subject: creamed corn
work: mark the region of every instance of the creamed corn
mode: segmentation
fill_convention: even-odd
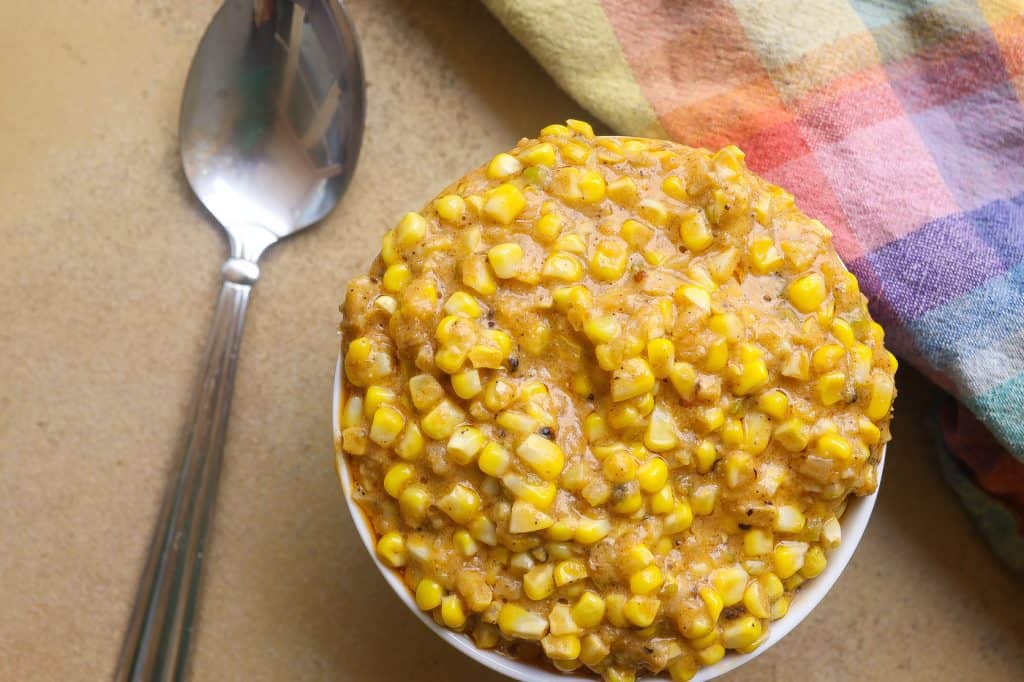
[[[750,652],[761,644],[801,583],[820,574],[841,538],[840,520],[849,496],[873,492],[882,445],[888,440],[896,365],[857,285],[832,248],[828,230],[796,209],[792,196],[747,171],[740,149],[704,150],[639,138],[597,137],[585,122],[552,125],[452,185],[419,213],[409,213],[387,234],[370,274],[351,281],[343,307],[344,378],[337,446],[353,477],[354,496],[376,531],[379,559],[402,575],[418,605],[445,626],[469,634],[478,646],[543,661],[563,672],[586,668],[614,681],[659,672],[683,681],[732,651]]]

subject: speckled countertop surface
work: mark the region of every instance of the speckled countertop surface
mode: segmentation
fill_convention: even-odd
[[[179,97],[191,56],[216,1],[43,0],[0,5],[0,401],[0,680],[96,680],[110,677],[172,451],[176,445],[212,309],[224,244],[190,195],[179,167],[175,138]],[[490,680],[498,677],[455,652],[419,624],[376,573],[348,518],[332,472],[329,399],[336,354],[337,309],[345,280],[367,266],[384,229],[466,170],[547,123],[584,115],[475,1],[353,0],[350,7],[362,39],[370,86],[368,126],[360,166],[346,199],[321,226],[270,252],[247,321],[218,510],[208,560],[193,670],[194,680]],[[880,501],[861,547],[831,595],[792,635],[729,680],[1019,680],[1024,669],[1024,593],[976,536],[936,469],[925,419],[934,390],[912,371],[902,370],[895,426]]]

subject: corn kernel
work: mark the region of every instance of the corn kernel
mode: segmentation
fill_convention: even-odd
[[[484,256],[480,255],[471,255],[461,261],[462,281],[464,285],[483,295],[490,295],[496,292],[497,284]]]
[[[775,573],[779,578],[784,580],[794,575],[802,568],[808,545],[802,542],[784,541],[777,544],[773,553],[773,558]]]
[[[713,234],[703,213],[695,212],[687,212],[680,216],[679,225],[680,238],[684,246],[691,251],[698,253],[710,246],[714,239]]]
[[[459,425],[465,421],[465,414],[462,409],[446,398],[433,407],[421,420],[421,427],[424,433],[429,437],[436,440],[445,440],[451,436]]]
[[[462,483],[458,483],[453,486],[448,494],[437,501],[437,507],[447,514],[455,523],[466,524],[473,518],[480,507],[481,502],[479,496],[473,489]]]
[[[342,430],[342,449],[346,452],[353,455],[363,455],[367,452],[368,443],[365,429],[361,427],[350,427]]]
[[[718,406],[714,407],[701,408],[696,415],[699,424],[705,432],[712,432],[721,427],[725,419],[724,411]]]
[[[823,276],[818,273],[811,273],[790,283],[786,291],[787,297],[797,310],[804,313],[814,312],[824,301],[827,296],[826,284]]]
[[[483,310],[478,301],[466,292],[459,291],[452,294],[444,305],[444,310],[451,315],[460,315],[471,318],[478,318],[483,314]]]
[[[523,577],[523,589],[528,598],[535,601],[543,600],[552,594],[555,588],[554,584],[553,575],[554,566],[551,564],[539,564],[527,572]]]
[[[602,175],[597,170],[586,170],[581,173],[579,181],[579,187],[583,196],[583,200],[589,203],[594,203],[604,200],[606,193],[606,183]]]
[[[803,530],[806,524],[806,518],[799,508],[791,505],[781,505],[776,508],[776,517],[774,523],[775,530],[787,533],[797,533]]]
[[[719,337],[709,345],[704,361],[704,367],[709,372],[718,372],[725,368],[728,358],[729,349],[727,340],[723,337]]]
[[[547,213],[538,218],[534,224],[534,236],[543,243],[549,243],[553,242],[557,239],[563,228],[564,221],[558,214],[552,213]]]
[[[502,482],[513,494],[516,498],[530,503],[542,510],[550,508],[557,494],[557,488],[551,481],[540,484],[532,484],[519,476],[508,474],[502,477]]]
[[[869,445],[875,445],[881,440],[881,433],[879,428],[869,419],[863,416],[858,419],[858,432],[862,440]]]
[[[649,493],[656,493],[664,487],[668,477],[668,467],[663,459],[656,457],[650,459],[637,469],[637,478],[642,490]]]
[[[505,183],[487,192],[482,209],[483,215],[503,225],[509,225],[516,219],[526,205],[526,199],[520,190],[513,185]]]
[[[709,440],[703,440],[697,447],[695,451],[697,470],[701,473],[707,473],[711,469],[718,457],[718,452],[713,442]]]
[[[480,378],[479,370],[475,369],[469,369],[452,375],[451,381],[454,392],[461,398],[469,400],[479,394],[483,389]]]
[[[583,663],[589,666],[596,666],[607,657],[610,651],[609,647],[599,635],[594,633],[586,635],[582,640],[579,660]]]
[[[509,532],[515,534],[529,533],[549,528],[554,522],[552,518],[532,505],[521,500],[517,500],[513,503],[509,519]]]
[[[655,383],[655,378],[650,366],[647,361],[641,358],[630,358],[624,362],[613,374],[610,388],[612,400],[618,402],[640,396],[653,390]]]
[[[414,483],[406,487],[399,496],[399,506],[404,517],[406,517],[410,525],[416,526],[421,522],[426,513],[431,501],[431,496],[424,486]]]
[[[720,644],[716,643],[711,646],[701,650],[697,651],[696,656],[703,666],[710,666],[720,661],[725,656],[725,648]]]
[[[532,640],[540,640],[548,630],[548,620],[515,604],[506,603],[502,607],[498,617],[498,625],[505,637]]]
[[[639,196],[638,188],[632,178],[623,176],[614,180],[607,185],[607,194],[610,199],[620,205],[625,207],[629,207],[635,204]]]
[[[796,417],[791,417],[778,425],[775,429],[774,435],[776,440],[785,448],[791,452],[799,452],[805,449],[809,443],[810,437],[809,428],[803,421]]]
[[[628,261],[628,252],[626,243],[619,238],[600,240],[590,260],[590,268],[594,277],[601,281],[616,281],[624,274]]]
[[[657,565],[652,564],[634,573],[630,577],[630,588],[633,593],[639,595],[646,595],[656,591],[661,587],[664,581],[663,575]]]
[[[751,645],[761,637],[762,631],[761,621],[751,616],[744,616],[725,625],[722,630],[722,644],[728,649],[741,649]]]
[[[581,648],[581,643],[579,637],[571,634],[567,635],[557,635],[549,634],[541,640],[542,647],[546,656],[553,661],[573,661],[579,657]]]
[[[692,285],[682,285],[674,292],[674,298],[678,303],[691,305],[704,313],[710,312],[711,308],[711,299],[708,291],[698,286]]]
[[[591,519],[583,516],[578,523],[574,534],[574,538],[577,543],[586,546],[592,545],[607,536],[611,529],[610,521],[603,519]]]
[[[389,406],[382,406],[374,414],[369,434],[370,440],[384,447],[390,446],[397,438],[405,424],[405,418],[398,410]]]
[[[561,449],[556,443],[536,434],[531,434],[518,446],[516,453],[532,469],[543,478],[547,480],[553,480],[558,477],[564,466],[564,455]]]
[[[787,614],[790,604],[789,598],[783,597],[772,604],[771,611],[771,617],[773,620],[777,620],[783,617]]]
[[[392,466],[388,471],[384,478],[383,484],[387,493],[393,497],[398,498],[402,492],[415,476],[415,469],[407,463],[400,463]]]
[[[687,682],[693,678],[699,669],[697,662],[688,656],[682,656],[672,661],[668,666],[668,671],[672,682]]]
[[[723,605],[727,607],[739,603],[742,599],[749,577],[745,570],[739,565],[716,569],[711,575],[711,581],[723,601]]]
[[[743,542],[744,552],[747,556],[759,556],[771,553],[773,546],[773,539],[771,534],[761,529],[756,528],[750,530],[745,533]]]
[[[466,623],[467,617],[458,596],[454,595],[447,595],[441,599],[441,620],[447,627],[458,630]]]
[[[784,258],[783,254],[775,245],[771,237],[759,237],[752,240],[748,250],[748,254],[752,271],[758,274],[768,274],[778,269],[783,264]]]
[[[450,194],[437,199],[434,203],[434,207],[441,219],[453,224],[460,220],[465,213],[466,203],[462,197],[454,194]]]
[[[870,419],[880,420],[888,415],[894,398],[895,389],[892,377],[880,372],[875,372],[871,378],[870,397],[865,412]]]
[[[412,248],[422,241],[426,234],[427,230],[427,221],[418,213],[411,212],[406,214],[395,229],[394,234],[395,244],[399,249],[408,250]]]
[[[376,549],[377,553],[385,563],[394,568],[398,568],[404,566],[407,561],[407,554],[404,540],[400,533],[394,532],[390,532],[383,535],[377,542]]]
[[[487,443],[487,437],[478,429],[471,426],[459,426],[449,439],[447,445],[447,450],[452,460],[461,465],[465,465],[471,463],[479,452]]]
[[[648,361],[656,378],[662,379],[668,377],[673,367],[675,356],[675,347],[672,341],[666,338],[659,338],[648,341],[647,346],[647,351]]]
[[[681,201],[686,201],[689,197],[683,179],[677,176],[667,176],[660,187],[665,194],[674,199]]]
[[[623,608],[623,615],[628,622],[637,627],[643,628],[647,627],[653,623],[661,606],[661,602],[657,597],[643,596],[638,595],[629,598]]]
[[[556,252],[548,256],[543,265],[541,273],[544,277],[565,282],[575,282],[581,280],[583,276],[583,268],[582,264],[574,255],[565,253]]]
[[[694,516],[693,510],[689,502],[683,498],[677,501],[672,512],[665,517],[662,528],[663,533],[667,535],[674,535],[688,530],[692,524]]]
[[[519,271],[520,264],[524,257],[524,252],[522,248],[519,244],[513,242],[509,242],[494,246],[488,251],[487,256],[488,260],[497,276],[504,279],[514,277]]]
[[[815,350],[812,356],[811,362],[812,366],[816,372],[821,373],[827,372],[835,368],[846,353],[845,349],[841,346],[836,344],[824,344]]]
[[[817,397],[822,404],[828,406],[838,403],[843,399],[847,377],[845,373],[838,371],[827,373],[819,378],[815,388]]]
[[[718,490],[718,486],[714,484],[706,484],[697,488],[690,496],[690,504],[694,514],[701,516],[706,516],[713,512],[717,500]]]
[[[520,153],[519,158],[525,163],[531,165],[538,165],[548,167],[553,167],[556,161],[555,154],[555,147],[550,143],[539,143],[527,149]]]
[[[647,198],[640,201],[638,208],[641,215],[648,222],[658,227],[665,227],[669,222],[670,214],[666,206],[661,202],[655,199],[651,199]]]
[[[418,583],[415,594],[415,600],[420,609],[426,611],[430,611],[440,605],[444,595],[444,591],[441,585],[432,579],[424,578]]]
[[[385,290],[394,293],[401,291],[412,279],[412,272],[408,265],[404,263],[397,263],[387,267],[382,279],[382,285]]]
[[[825,433],[817,440],[817,450],[822,454],[833,459],[842,460],[849,460],[852,456],[852,447],[849,441],[839,435],[832,433]]]
[[[804,558],[804,563],[799,573],[804,577],[809,579],[816,577],[823,572],[827,564],[827,559],[821,547],[813,546],[807,552]]]
[[[566,121],[568,128],[578,133],[588,139],[594,139],[595,134],[591,125],[585,121],[574,119],[569,119]]]
[[[840,545],[842,533],[841,526],[837,518],[834,516],[826,520],[822,525],[821,538],[822,546],[827,549],[834,549]]]
[[[691,364],[684,362],[675,362],[670,371],[668,377],[676,391],[684,400],[691,400],[695,392],[697,381],[697,376],[696,371]]]
[[[395,243],[395,236],[393,230],[389,230],[382,239],[381,258],[385,265],[389,266],[401,262],[401,257],[397,250]]]
[[[560,587],[586,578],[588,574],[585,564],[581,561],[577,559],[570,559],[559,562],[555,567],[553,575],[555,584]]]

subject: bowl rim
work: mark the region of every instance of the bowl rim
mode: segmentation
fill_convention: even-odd
[[[460,652],[494,671],[523,682],[562,682],[573,679],[597,679],[590,675],[552,672],[508,657],[496,651],[477,648],[468,635],[450,630],[438,624],[416,605],[413,595],[395,571],[381,562],[376,553],[374,533],[364,512],[352,498],[352,481],[344,454],[338,446],[340,439],[339,417],[341,404],[343,350],[337,360],[332,396],[332,422],[335,468],[351,518],[366,550],[379,571],[398,597],[419,620],[438,636]],[[719,662],[699,669],[690,682],[706,682],[734,670],[756,658],[782,639],[800,624],[825,597],[837,581],[852,557],[866,529],[880,489],[887,445],[883,445],[877,469],[877,487],[870,495],[850,498],[840,523],[842,530],[842,542],[830,555],[825,570],[801,587],[792,600],[787,614],[771,624],[768,637],[756,650],[745,654],[730,652]],[[668,676],[638,678],[638,682],[666,682]]]

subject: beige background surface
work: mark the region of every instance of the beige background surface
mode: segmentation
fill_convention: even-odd
[[[0,680],[91,680],[109,678],[209,321],[225,246],[186,188],[179,166],[175,134],[179,95],[193,50],[216,2],[86,1],[0,2],[0,471]],[[459,174],[543,125],[582,113],[475,2],[358,1],[351,8],[362,39],[369,81],[369,118],[361,164],[347,197],[323,225],[270,252],[248,319],[194,658],[195,680],[496,680],[496,676],[454,652],[423,628],[388,589],[357,540],[333,478],[328,404],[336,353],[337,308],[345,280],[367,266],[383,230]],[[933,390],[911,371],[902,371],[894,437],[876,516],[848,570],[822,606],[786,640],[729,680],[1019,680],[1024,669],[1024,593],[978,539],[937,472],[924,419]]]

